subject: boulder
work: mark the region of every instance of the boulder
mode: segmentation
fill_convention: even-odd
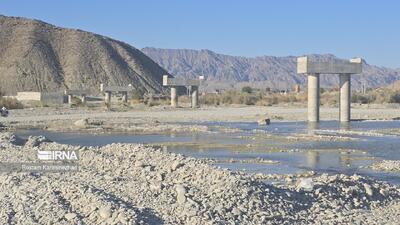
[[[296,187],[297,190],[312,191],[314,186],[314,182],[313,182],[312,178],[303,178],[299,180]]]
[[[182,204],[186,202],[186,189],[183,185],[179,184],[176,187],[177,198],[177,202],[180,204]]]
[[[74,122],[74,125],[79,128],[87,128],[87,127],[89,124],[89,122],[87,118],[83,119],[81,119]]]
[[[268,118],[265,118],[258,120],[258,125],[263,126],[271,124],[270,123],[270,119]]]
[[[368,196],[372,197],[373,195],[373,190],[369,184],[365,183],[364,186],[365,191]]]
[[[99,209],[99,213],[100,217],[106,219],[110,217],[111,217],[111,209],[108,207],[103,207]]]
[[[179,161],[174,161],[176,162],[173,162],[171,166],[171,170],[174,171],[178,169],[180,167],[184,165],[184,164]]]

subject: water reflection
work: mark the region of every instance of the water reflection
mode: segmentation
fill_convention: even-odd
[[[340,122],[340,130],[345,131],[347,131],[351,129],[351,123],[349,122]]]
[[[310,151],[306,153],[306,159],[308,166],[312,168],[316,168],[320,161],[320,159],[319,152],[315,151]]]
[[[351,157],[350,152],[341,152],[340,154],[339,161],[342,166],[351,167]]]
[[[318,122],[308,122],[307,127],[308,135],[315,135],[317,130],[320,128],[320,123]]]

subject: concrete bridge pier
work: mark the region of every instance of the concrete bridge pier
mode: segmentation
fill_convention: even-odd
[[[199,107],[198,102],[198,86],[191,86],[190,91],[191,89],[191,104],[192,108],[197,108]]]
[[[81,95],[81,102],[82,104],[86,104],[86,95]]]
[[[318,122],[308,122],[307,125],[307,130],[309,135],[315,135],[317,130],[320,128],[320,127]]]
[[[87,91],[89,90],[81,89],[78,89],[74,90],[65,90],[64,93],[67,97],[69,106],[73,106],[72,105],[73,96],[75,96],[79,97],[82,103],[85,104],[86,104],[86,97],[89,92]]]
[[[186,79],[172,78],[168,76],[170,75],[163,75],[163,86],[167,86],[170,87],[171,95],[171,106],[173,107],[177,107],[178,105],[178,98],[177,87],[189,87],[189,90],[191,98],[191,107],[193,108],[197,108],[198,106],[198,92],[201,81],[200,77],[198,80],[192,79]]]
[[[128,92],[122,92],[122,101],[123,103],[127,103],[128,97]]]
[[[299,57],[297,60],[297,73],[302,74],[308,74],[308,122],[319,122],[320,89],[320,83],[319,78],[320,74],[339,74],[340,84],[339,111],[339,121],[346,123],[350,122],[351,92],[351,85],[350,74],[358,74],[362,73],[362,58],[353,58],[348,61],[338,60],[331,60],[326,62],[322,61],[311,61],[306,57]]]
[[[110,104],[111,102],[111,92],[110,91],[106,91],[105,94],[105,102],[106,104]]]
[[[101,84],[100,87],[100,91],[104,93],[105,95],[105,102],[106,104],[110,104],[111,102],[111,96],[113,92],[116,93],[121,93],[122,95],[122,101],[125,103],[127,103],[128,99],[128,92],[134,91],[135,89],[132,85],[132,84],[127,85],[129,86],[106,86],[103,84]]]
[[[311,122],[319,122],[319,117],[320,97],[320,75],[316,73],[317,74],[308,74],[308,121]]]
[[[339,118],[340,122],[350,122],[351,117],[350,119],[351,111],[350,113],[351,103],[351,91],[350,89],[351,85],[350,74],[340,74],[340,91],[339,110],[340,111]]]
[[[342,130],[346,131],[351,129],[351,124],[348,120],[347,122],[340,122],[340,130]]]
[[[71,106],[72,106],[72,100],[73,96],[74,95],[70,94],[68,96],[68,105]]]
[[[178,107],[178,99],[177,88],[173,86],[172,86],[170,90],[171,92],[171,106],[174,107]]]

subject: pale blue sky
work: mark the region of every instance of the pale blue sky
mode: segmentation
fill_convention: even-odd
[[[20,16],[39,19],[62,27],[77,28],[105,35],[128,43],[138,48],[146,47],[202,49],[209,49],[219,53],[243,56],[252,56],[271,55],[275,56],[298,55],[313,53],[331,53],[343,58],[358,56],[365,58],[368,63],[396,68],[400,68],[400,1],[390,0],[279,0],[272,1],[264,0],[171,0],[113,1],[67,0],[63,1],[49,0],[0,0],[0,14],[11,16]]]

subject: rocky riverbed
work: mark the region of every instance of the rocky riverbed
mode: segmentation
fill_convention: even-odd
[[[161,147],[130,144],[113,144],[100,147],[89,147],[71,146],[50,142],[42,137],[31,137],[26,141],[10,133],[0,133],[0,162],[37,161],[37,150],[79,150],[79,172],[50,173],[2,172],[0,176],[0,224],[7,224],[313,224],[349,224],[397,224],[400,214],[400,191],[399,187],[360,176],[314,174],[305,178],[293,176],[278,185],[268,184],[254,175],[231,171],[213,166],[210,161],[191,158],[163,151]]]
[[[400,172],[400,161],[398,160],[382,160],[382,161],[375,163],[370,166],[371,169],[385,171],[396,172]]]

